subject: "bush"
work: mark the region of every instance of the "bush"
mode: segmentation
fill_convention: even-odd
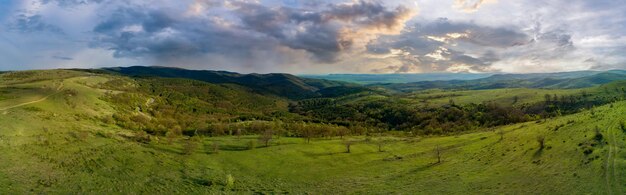
[[[595,134],[594,139],[599,142],[601,143],[602,139],[603,139],[603,135],[602,135],[598,126],[596,126],[594,130],[595,130]]]
[[[194,153],[197,148],[197,144],[195,139],[191,138],[186,141],[184,146],[183,149],[183,153],[187,155],[190,155]]]
[[[150,135],[148,135],[145,131],[141,131],[141,130],[135,133],[133,138],[134,140],[134,141],[142,143],[149,143],[151,139],[150,140]]]
[[[80,141],[85,141],[89,136],[89,132],[85,131],[73,131],[69,132],[70,135],[71,136],[76,139]]]
[[[235,182],[235,181],[234,177],[230,174],[228,174],[226,178],[225,188],[228,189],[233,189]]]

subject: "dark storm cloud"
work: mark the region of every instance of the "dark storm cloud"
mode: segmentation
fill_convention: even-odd
[[[271,8],[260,4],[241,2],[234,2],[230,5],[234,7],[231,14],[239,18],[242,24],[234,25],[225,25],[206,18],[185,18],[171,14],[163,10],[147,10],[136,7],[120,9],[96,26],[93,31],[99,35],[92,45],[99,47],[106,47],[114,51],[116,57],[177,56],[183,56],[208,53],[223,53],[227,55],[244,54],[254,49],[271,50],[280,47],[287,47],[296,50],[303,50],[311,54],[318,60],[322,62],[334,62],[342,51],[352,49],[355,42],[374,34],[396,33],[401,30],[405,21],[410,18],[411,11],[403,7],[389,9],[376,2],[363,1],[352,4],[327,5],[323,10],[304,10],[286,7]]]
[[[60,34],[64,34],[63,30],[59,27],[51,24],[46,23],[41,15],[28,15],[24,13],[21,13],[14,18],[8,25],[8,29],[14,31],[21,33],[47,33]]]
[[[105,0],[41,0],[41,3],[44,4],[54,3],[62,7],[68,7],[80,5],[85,5],[93,3],[100,3],[104,1]]]
[[[271,43],[244,31],[238,31],[223,27],[209,20],[194,20],[177,18],[162,10],[150,10],[130,8],[117,10],[111,17],[97,25],[93,30],[98,36],[92,42],[92,46],[106,48],[114,51],[114,57],[153,57],[159,59],[168,59],[201,55],[207,53],[220,53],[226,55],[236,55],[246,58],[247,50],[254,49],[260,49]]]

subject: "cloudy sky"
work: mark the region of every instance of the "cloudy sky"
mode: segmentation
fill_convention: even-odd
[[[0,70],[14,70],[60,68],[89,68],[138,65],[169,66],[197,69],[225,70],[241,72],[336,73],[408,73],[431,72],[547,72],[598,69],[625,69],[626,63],[626,4],[619,0],[550,0],[546,1],[526,0],[387,0],[383,1],[355,0],[109,0],[0,0]]]

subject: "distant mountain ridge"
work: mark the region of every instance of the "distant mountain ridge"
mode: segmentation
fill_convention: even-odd
[[[155,77],[178,78],[183,78],[197,80],[217,84],[236,84],[244,86],[262,94],[269,94],[292,99],[301,99],[327,96],[332,94],[325,93],[325,88],[334,88],[333,93],[336,93],[338,88],[344,88],[352,90],[366,90],[366,88],[357,85],[344,82],[309,78],[303,78],[288,74],[281,73],[259,74],[254,73],[250,74],[243,74],[225,71],[197,70],[189,70],[180,68],[164,67],[159,67],[133,66],[131,67],[125,67],[103,68],[102,70],[129,76],[140,77]]]
[[[579,71],[571,72],[549,73],[513,74],[499,74],[484,78],[472,80],[459,80],[437,81],[427,81],[408,83],[396,83],[372,85],[373,86],[382,87],[399,91],[410,91],[436,88],[449,89],[470,89],[474,90],[479,89],[514,88],[581,88],[594,86],[620,80],[626,80],[626,71],[622,70],[612,70],[608,71]]]
[[[325,77],[305,76],[298,76],[282,73],[256,74],[243,74],[225,71],[199,70],[189,70],[180,68],[162,67],[131,66],[133,67],[122,67],[104,68],[100,71],[136,77],[156,77],[192,79],[217,84],[236,84],[250,89],[257,93],[265,95],[273,95],[294,100],[322,97],[333,97],[375,90],[382,88],[402,92],[437,88],[444,89],[467,89],[471,90],[484,89],[511,88],[580,88],[591,87],[619,80],[626,80],[626,70],[594,71],[583,71],[548,73],[510,74],[497,74],[493,75],[483,74],[476,75],[452,73],[448,74],[440,73],[424,74],[436,78],[441,77],[442,80],[447,75],[457,75],[453,77],[463,77],[463,79],[426,81],[399,83],[370,84],[364,85],[342,81],[321,79]],[[370,74],[358,75],[346,74],[353,79],[359,77],[372,80],[381,80],[399,78],[398,75],[376,75]],[[416,75],[402,75],[402,77],[408,78]],[[470,77],[477,77],[477,79],[470,79]]]
[[[453,80],[470,80],[484,78],[494,75],[490,73],[421,73],[419,74],[339,74],[317,75],[299,75],[297,76],[308,78],[324,79],[329,80],[350,82],[354,83],[363,84],[372,84],[395,83],[407,83],[425,81]]]

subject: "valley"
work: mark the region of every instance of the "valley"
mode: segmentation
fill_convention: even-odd
[[[626,108],[623,91],[624,81],[610,82],[592,87],[571,89],[537,89],[515,88],[480,90],[448,90],[434,89],[401,93],[366,87],[356,91],[349,90],[331,95],[317,94],[305,99],[273,93],[260,93],[250,89],[244,84],[202,82],[183,78],[133,77],[90,70],[46,70],[19,77],[10,73],[0,74],[2,81],[0,108],[0,152],[0,193],[119,193],[123,194],[146,193],[186,194],[191,193],[245,193],[382,194],[412,192],[423,194],[569,194],[576,193],[603,194],[623,194],[626,163],[624,127]],[[433,126],[402,126],[405,117],[381,118],[381,122],[373,122],[376,115],[364,115],[366,122],[358,122],[358,118],[326,118],[313,112],[292,110],[295,104],[313,101],[315,108],[300,108],[325,113],[326,104],[320,102],[332,100],[330,111],[383,100],[386,109],[401,109],[395,104],[402,104],[404,108],[427,109],[415,116],[436,111],[439,107],[467,110],[469,105],[497,104],[507,108],[548,104],[560,107],[559,115],[549,109],[536,114],[523,110],[530,118],[512,122],[505,118],[483,118],[484,122],[468,122],[466,128],[450,131],[444,123],[457,124],[458,120],[480,120],[474,117],[437,119],[448,115],[435,115],[433,119],[442,122],[441,131],[425,131]],[[575,96],[582,106],[569,107],[561,102],[561,97]],[[375,110],[355,107],[359,114]],[[345,89],[362,86],[347,83]]]

